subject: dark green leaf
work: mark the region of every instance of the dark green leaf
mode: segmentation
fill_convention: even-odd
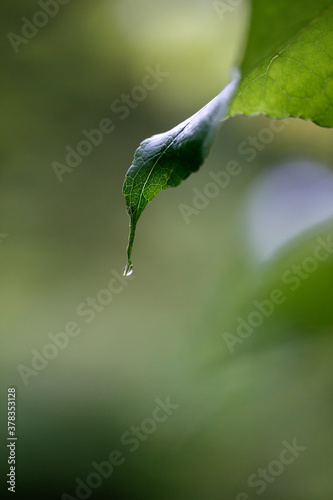
[[[147,203],[153,199],[159,191],[178,185],[192,173],[199,169],[208,153],[221,119],[225,117],[231,97],[237,86],[239,77],[238,73],[221,93],[195,114],[169,131],[155,135],[143,141],[135,153],[133,163],[127,172],[123,188],[123,192],[125,196],[127,211],[130,217],[130,233],[127,251],[128,261],[124,272],[126,276],[132,271],[131,255],[137,222]]]

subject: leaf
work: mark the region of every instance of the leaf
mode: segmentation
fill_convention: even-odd
[[[333,0],[252,0],[252,16],[247,43],[241,66],[242,77],[239,87],[232,100],[229,111],[229,116],[241,113],[247,115],[262,113],[274,118],[298,117],[312,121],[321,126],[333,127]]]
[[[137,222],[147,203],[153,199],[160,190],[176,186],[193,172],[197,171],[207,155],[220,119],[239,114],[249,115],[263,113],[273,118],[300,117],[326,127],[333,127],[333,0],[252,0],[252,13],[247,42],[240,68],[242,77],[237,76],[219,95],[193,116],[168,132],[146,139],[136,151],[133,163],[127,173],[123,189],[130,218],[130,235],[127,249],[128,261],[124,274],[129,275],[132,269],[131,256]]]
[[[128,261],[123,274],[128,276],[132,271],[131,256],[137,223],[140,216],[148,203],[162,190],[178,185],[192,173],[198,170],[206,158],[221,120],[226,116],[230,100],[238,84],[239,74],[235,72],[233,79],[216,97],[195,114],[169,131],[155,135],[143,141],[135,153],[133,162],[126,175],[123,190],[126,202],[127,212],[130,217],[130,231],[127,252]]]

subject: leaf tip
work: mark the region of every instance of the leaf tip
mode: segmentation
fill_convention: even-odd
[[[133,263],[132,265],[131,261],[128,261],[128,262],[125,267],[123,272],[123,276],[127,277],[131,275],[133,272]]]

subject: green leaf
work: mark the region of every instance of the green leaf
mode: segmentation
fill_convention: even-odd
[[[311,120],[320,126],[333,127],[333,0],[252,0],[252,16],[246,48],[241,66],[242,78],[238,89],[231,102],[229,116],[241,113],[248,115],[262,113],[274,118],[295,117]]]
[[[132,271],[131,255],[137,222],[146,205],[162,190],[178,185],[192,173],[199,169],[208,153],[221,120],[226,116],[230,100],[238,84],[239,76],[237,72],[231,82],[225,87],[221,93],[195,114],[169,131],[155,135],[143,141],[135,153],[133,162],[126,175],[123,190],[126,202],[127,212],[130,217],[130,231],[127,252],[128,261],[123,274],[128,276]]]
[[[193,116],[168,132],[156,135],[144,141],[136,151],[133,163],[126,175],[123,191],[126,199],[127,211],[130,217],[130,232],[127,250],[128,262],[123,274],[128,275],[132,272],[131,255],[137,222],[147,203],[153,199],[159,191],[176,186],[193,172],[197,171],[207,155],[220,120],[238,114],[250,115],[262,113],[274,118],[299,117],[326,127],[333,127],[333,0],[251,0],[252,12],[247,41],[242,62],[240,66],[242,78],[237,77],[214,99]]]

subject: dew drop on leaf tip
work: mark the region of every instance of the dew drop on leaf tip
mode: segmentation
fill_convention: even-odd
[[[127,264],[124,269],[123,276],[127,277],[131,275],[133,272],[133,264]]]

